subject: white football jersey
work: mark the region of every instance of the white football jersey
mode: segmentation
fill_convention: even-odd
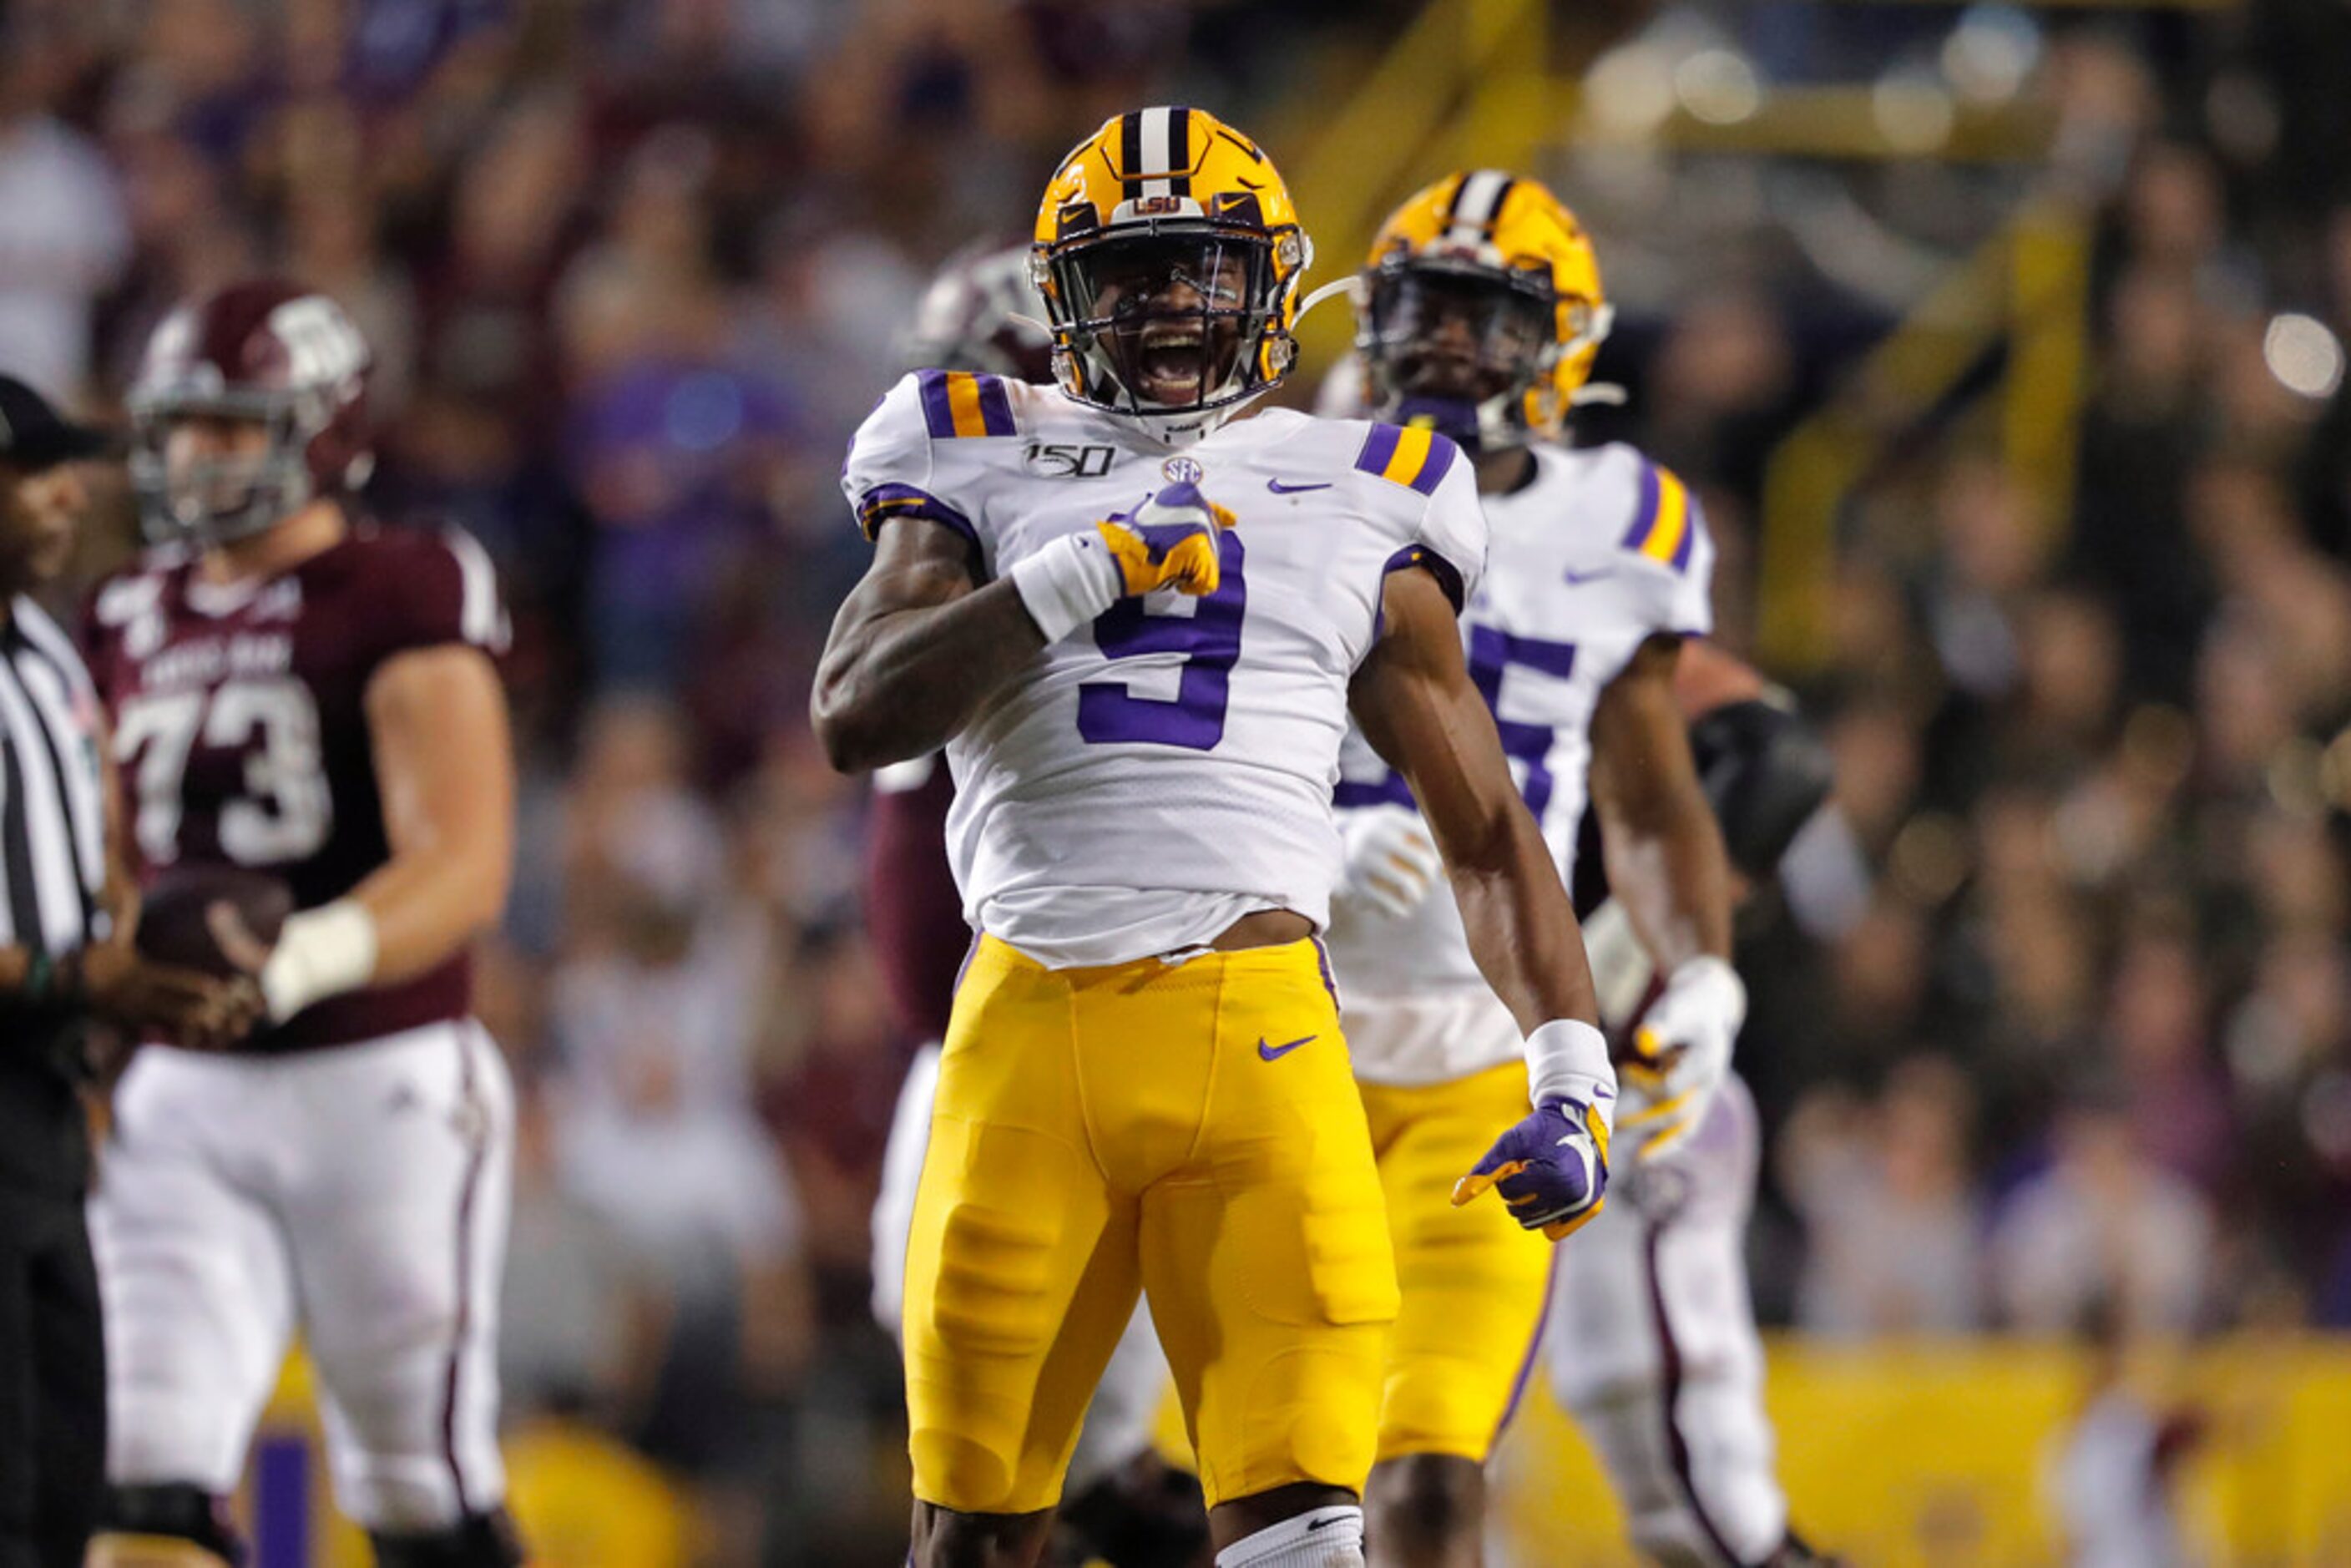
[[[1486,551],[1485,526],[1469,465],[1450,442],[1424,431],[1273,410],[1231,423],[1175,455],[1123,421],[1047,389],[975,373],[922,371],[887,393],[852,441],[842,484],[869,534],[894,517],[929,517],[966,536],[984,581],[1059,538],[1137,508],[1166,485],[1187,480],[1238,519],[1221,538],[1221,586],[1199,599],[1167,591],[1126,601],[1040,653],[1032,670],[992,697],[946,748],[957,789],[947,828],[949,857],[970,924],[1051,967],[1117,963],[1200,947],[1249,913],[1282,907],[1323,925],[1341,857],[1332,803],[1352,674],[1374,643],[1384,576],[1403,565],[1425,565],[1460,598],[1476,586]]]
[[[1711,630],[1709,587],[1715,550],[1695,501],[1680,480],[1626,444],[1583,450],[1535,446],[1535,476],[1517,491],[1483,497],[1490,536],[1487,574],[1470,598],[1462,622],[1471,674],[1491,707],[1515,776],[1566,880],[1573,884],[1579,829],[1588,800],[1591,719],[1602,694],[1653,634],[1702,635]],[[1402,919],[1350,906],[1328,933],[1359,1076],[1398,1084],[1440,1081],[1518,1058],[1520,1036],[1477,970],[1454,900],[1441,886]],[[1343,753],[1341,810],[1413,801],[1406,787],[1353,734]]]

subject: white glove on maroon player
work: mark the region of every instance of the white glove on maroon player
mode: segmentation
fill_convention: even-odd
[[[1411,915],[1443,874],[1443,862],[1425,821],[1416,811],[1400,805],[1387,804],[1339,813],[1344,859],[1334,899],[1342,904],[1356,903],[1396,919]]]
[[[1642,1018],[1632,1037],[1633,1055],[1622,1067],[1623,1104],[1617,1128],[1636,1142],[1635,1157],[1645,1159],[1661,1154],[1681,1141],[1701,1123],[1730,1066],[1733,1045],[1746,1015],[1747,998],[1744,985],[1729,963],[1712,956],[1686,960],[1667,977],[1663,991]]]

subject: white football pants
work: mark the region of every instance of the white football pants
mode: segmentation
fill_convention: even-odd
[[[107,1316],[110,1482],[193,1485],[218,1495],[235,1490],[256,1426],[298,1329],[319,1372],[327,1449],[340,1506],[366,1528],[401,1531],[437,1529],[501,1503],[506,1482],[496,1442],[498,1299],[510,1206],[513,1093],[501,1053],[476,1022],[434,1024],[364,1043],[284,1056],[234,1056],[143,1047],[122,1080],[89,1213]]]

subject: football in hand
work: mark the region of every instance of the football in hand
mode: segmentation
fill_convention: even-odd
[[[166,873],[145,893],[135,943],[141,955],[154,962],[195,969],[221,978],[251,972],[266,956],[293,909],[293,892],[282,879],[261,873],[225,867],[210,867]]]

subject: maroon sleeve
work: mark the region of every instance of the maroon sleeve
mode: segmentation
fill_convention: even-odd
[[[120,627],[99,615],[99,605],[110,589],[123,579],[118,572],[99,580],[81,600],[72,629],[76,645],[111,717],[112,660],[120,641]]]
[[[506,653],[511,632],[493,562],[482,546],[463,529],[454,528],[387,530],[380,547],[383,560],[365,591],[382,606],[375,658],[378,662],[409,650],[459,643],[475,646],[498,659]]]
[[[877,789],[872,800],[867,846],[867,912],[869,929],[900,1026],[917,1040],[939,1040],[945,1037],[957,975],[971,939],[945,851],[945,824],[954,789],[944,757],[933,756],[928,776],[912,789]]]

